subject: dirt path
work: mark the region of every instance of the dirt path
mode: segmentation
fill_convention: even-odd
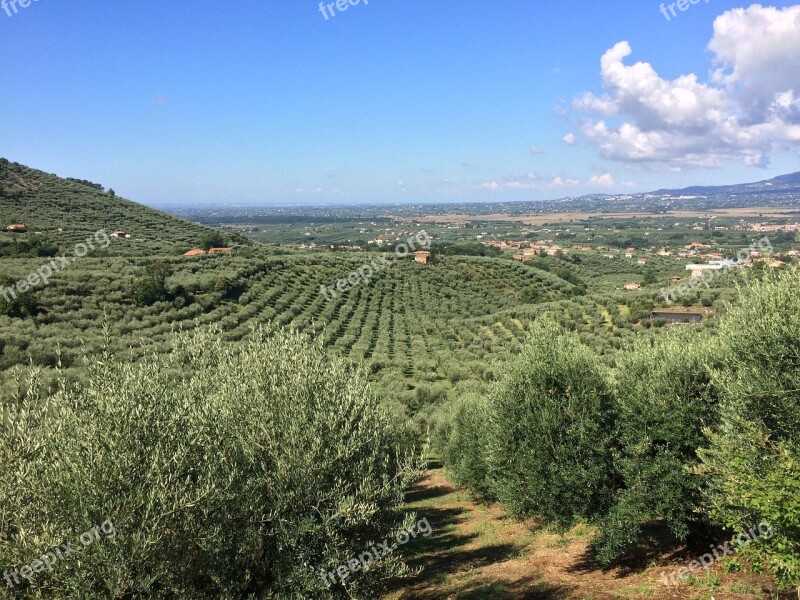
[[[384,596],[383,600],[498,599],[585,599],[601,600],[624,598],[744,600],[765,598],[762,583],[757,577],[714,572],[668,590],[659,579],[661,572],[671,572],[686,564],[685,548],[668,555],[653,556],[643,553],[640,564],[632,567],[604,571],[594,560],[589,544],[592,532],[588,527],[578,526],[563,537],[508,518],[500,506],[484,506],[474,503],[465,492],[456,489],[446,480],[442,469],[433,469],[408,496],[409,509],[428,519],[434,534],[428,538],[417,538],[410,550],[409,565],[424,569],[415,579],[398,583],[394,591]]]

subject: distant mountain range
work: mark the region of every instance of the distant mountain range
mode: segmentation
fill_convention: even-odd
[[[800,172],[779,176],[772,179],[753,183],[717,186],[693,186],[681,189],[661,189],[651,193],[654,195],[689,196],[731,194],[752,194],[768,192],[800,192]]]
[[[8,224],[23,223],[32,231],[53,232],[63,228],[58,237],[65,244],[79,242],[87,234],[102,228],[111,231],[120,229],[130,233],[135,243],[128,244],[130,253],[172,252],[177,247],[194,247],[210,230],[196,222],[201,216],[185,208],[177,212],[189,221],[118,197],[111,191],[89,181],[59,177],[0,158],[0,232],[4,232]],[[571,211],[601,213],[663,213],[676,210],[708,210],[747,207],[800,207],[800,171],[753,183],[717,186],[694,186],[681,189],[661,189],[650,193],[598,194],[544,201],[521,201],[482,203],[473,202],[393,205],[391,211],[394,216],[461,214],[504,214],[514,216]],[[214,224],[227,221],[242,222],[258,218],[262,222],[288,222],[299,215],[310,216],[317,222],[324,217],[339,219],[352,215],[386,214],[386,205],[363,205],[352,207],[331,205],[318,207],[250,207],[245,211],[224,205],[225,218],[216,213]],[[244,238],[234,234],[235,242],[245,244]]]

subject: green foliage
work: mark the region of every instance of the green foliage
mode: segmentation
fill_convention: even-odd
[[[503,251],[498,248],[490,246],[485,246],[478,242],[464,242],[456,244],[433,243],[430,249],[434,257],[438,255],[456,256],[460,255],[465,256],[483,256],[498,257],[504,255]]]
[[[161,261],[155,261],[145,268],[139,278],[134,281],[134,300],[138,306],[148,306],[157,302],[166,301],[171,298],[167,289],[167,279],[171,274],[171,269],[168,263]]]
[[[595,544],[600,561],[607,564],[630,551],[643,540],[642,527],[656,519],[663,519],[678,539],[685,541],[692,533],[703,529],[702,515],[697,512],[702,482],[700,477],[687,472],[699,462],[695,451],[706,444],[702,429],[717,423],[717,393],[710,380],[715,358],[715,343],[694,331],[679,330],[663,335],[655,346],[646,340],[635,345],[629,355],[618,364],[616,390],[618,417],[615,435],[619,448],[614,460],[621,486],[615,495],[613,507],[603,522]]]
[[[415,391],[415,397],[414,404],[417,409],[432,405],[440,405],[447,397],[447,392],[443,387],[439,386],[420,385]]]
[[[488,477],[488,459],[489,442],[487,425],[489,421],[489,408],[486,399],[480,396],[467,395],[442,405],[434,416],[433,422],[432,441],[433,449],[437,451],[448,468],[448,476],[456,483],[470,490],[482,499],[493,499],[493,494]]]
[[[702,524],[701,483],[707,483],[705,502],[715,519],[737,533],[763,520],[775,525],[776,536],[746,549],[750,563],[778,570],[784,582],[797,581],[798,416],[797,407],[797,292],[777,286],[751,295],[751,307],[723,328],[724,363],[706,334],[714,331],[715,321],[670,336],[662,319],[649,320],[656,292],[620,295],[615,289],[641,276],[654,283],[683,270],[671,260],[652,259],[646,271],[590,250],[520,263],[475,241],[475,234],[497,236],[498,223],[437,228],[436,263],[425,267],[405,259],[328,301],[318,291],[377,258],[371,251],[304,252],[296,248],[256,245],[241,253],[191,258],[176,256],[193,247],[226,245],[222,234],[115,197],[89,181],[62,179],[0,159],[0,223],[26,222],[29,233],[0,234],[3,273],[18,279],[39,268],[39,257],[67,252],[100,228],[132,234],[58,272],[49,284],[12,305],[0,298],[0,436],[0,558],[10,565],[29,561],[54,540],[63,541],[112,516],[121,532],[117,541],[91,550],[86,562],[54,575],[30,595],[95,597],[118,590],[125,598],[203,594],[325,597],[310,567],[331,570],[398,525],[397,504],[402,485],[411,479],[414,466],[400,457],[412,432],[400,415],[414,414],[417,433],[429,431],[453,479],[486,500],[502,497],[519,516],[540,515],[560,525],[597,517],[602,527],[596,548],[603,563],[620,556],[640,542],[643,525],[658,518],[683,540]],[[353,244],[352,228],[367,224],[314,215],[268,217],[261,238]],[[625,219],[579,235],[622,246],[684,243],[696,232],[646,232]],[[250,334],[253,323],[268,321],[324,336],[311,350],[272,334]],[[362,373],[352,376],[341,361],[365,366],[387,414],[366,399]],[[686,305],[734,301],[730,287],[687,296]],[[218,323],[221,338],[170,336],[172,329],[190,329]],[[376,582],[371,576],[346,582],[353,597],[371,597]],[[6,368],[30,362],[44,368],[27,385]],[[527,325],[546,314],[564,329],[539,324],[527,339]],[[331,365],[312,362],[323,344],[337,357]],[[377,216],[368,226],[395,230],[397,223]],[[107,355],[130,348],[123,363]],[[248,243],[240,234],[226,234],[230,243]],[[377,578],[403,568],[392,562]],[[759,262],[755,278],[771,278]],[[99,357],[84,368],[83,353]],[[574,231],[558,239],[579,242]],[[722,420],[715,403],[722,393]],[[107,340],[98,325],[108,321]],[[730,285],[730,272],[718,284]]]
[[[40,237],[33,237],[27,236],[26,240],[15,237],[7,241],[0,240],[0,257],[52,257],[58,255],[58,246],[47,240]]]
[[[8,276],[0,276],[0,315],[3,315],[14,318],[21,318],[37,314],[38,310],[38,304],[35,296],[32,290],[22,292],[15,287],[16,282]]]
[[[101,229],[109,233],[120,228],[131,235],[133,239],[113,240],[108,252],[112,254],[143,255],[169,252],[175,244],[188,248],[212,229],[167,214],[121,198],[111,193],[104,193],[102,185],[73,178],[62,178],[0,158],[0,232],[4,232],[6,225],[13,223],[25,223],[29,232],[43,231],[45,250],[34,248],[38,256],[51,256],[53,247],[57,247],[63,252],[70,252],[75,245]],[[23,233],[19,243],[37,243],[38,236]],[[5,255],[4,233],[0,233],[0,256]]]
[[[137,357],[167,351],[167,337],[174,328],[192,329],[198,324],[218,323],[229,341],[245,338],[253,322],[275,321],[280,326],[292,326],[308,333],[323,332],[326,346],[355,363],[364,362],[373,371],[377,391],[389,402],[402,404],[409,415],[436,405],[460,382],[491,380],[490,360],[515,354],[525,336],[525,325],[546,306],[558,306],[570,296],[570,285],[550,274],[509,260],[478,257],[442,257],[435,269],[402,260],[349,291],[327,301],[320,292],[321,285],[329,286],[375,257],[369,253],[343,252],[334,253],[285,251],[276,257],[273,249],[258,245],[245,257],[241,252],[192,258],[153,255],[146,258],[94,255],[85,256],[60,272],[35,294],[43,311],[31,319],[0,319],[0,370],[32,360],[39,367],[57,363],[57,350],[71,377],[80,377],[82,346],[91,354],[103,346],[99,324],[108,321],[114,349],[132,349]],[[5,259],[3,269],[17,279],[37,270],[42,262],[35,259]],[[149,265],[160,260],[170,274],[151,272]],[[536,294],[537,305],[524,304],[525,297]],[[592,343],[602,343],[599,335]]]
[[[103,353],[90,361],[88,382],[80,385],[62,381],[54,395],[44,390],[36,372],[17,380],[15,397],[0,404],[0,565],[7,568],[28,564],[49,549],[111,519],[118,535],[83,548],[79,557],[67,557],[50,572],[38,573],[26,587],[17,587],[17,598],[162,598],[177,599],[253,597],[373,597],[383,578],[407,571],[396,555],[328,590],[319,575],[320,569],[332,570],[410,522],[399,511],[404,491],[419,475],[409,443],[407,424],[389,416],[371,395],[364,373],[354,371],[300,334],[259,329],[245,343],[229,344],[210,332],[177,335],[172,341],[172,352],[135,363]]]
[[[159,302],[171,302],[178,308],[182,308],[192,302],[192,297],[181,283],[169,284],[168,279],[173,274],[172,266],[164,260],[158,260],[146,266],[142,271],[140,275],[134,282],[134,290],[133,297],[136,304],[141,307],[149,306]],[[217,280],[214,290],[220,293],[222,297],[227,297],[237,288],[224,277]]]
[[[715,373],[714,381],[721,391],[721,419],[718,427],[709,429],[710,448],[700,451],[704,464],[699,471],[708,481],[706,498],[711,515],[732,532],[739,533],[765,522],[775,533],[768,539],[763,537],[742,550],[745,556],[777,573],[781,582],[788,585],[800,583],[800,425],[800,270],[795,268],[782,275],[768,275],[761,281],[754,281],[746,291],[739,306],[731,310],[720,323],[720,341],[723,353],[723,364]]]
[[[225,240],[221,233],[210,231],[201,238],[200,247],[205,250],[209,250],[210,248],[223,247],[225,246]]]
[[[560,525],[569,526],[579,519],[596,517],[603,514],[608,507],[613,489],[610,449],[614,416],[612,395],[606,370],[594,352],[581,344],[576,335],[561,332],[555,325],[536,323],[519,357],[506,368],[491,396],[490,469],[491,485],[500,500],[518,517],[541,516]]]
[[[442,409],[436,442],[456,481],[487,497],[497,496],[517,517],[539,516],[562,526],[580,518],[602,517],[595,546],[599,560],[606,565],[632,551],[643,539],[644,526],[655,521],[665,522],[680,541],[705,532],[709,516],[734,536],[761,525],[769,527],[771,532],[738,549],[754,568],[771,570],[786,587],[800,582],[800,329],[800,269],[753,279],[736,307],[723,316],[717,337],[691,327],[634,343],[625,355],[611,355],[615,384],[613,405],[604,367],[590,350],[580,345],[577,335],[539,324],[518,357],[506,370],[484,405],[474,398]],[[568,330],[583,332],[584,314],[571,308],[555,314]],[[635,302],[627,307],[632,318],[645,310]],[[606,304],[607,319],[616,319],[617,306]]]

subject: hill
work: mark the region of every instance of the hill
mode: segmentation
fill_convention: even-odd
[[[485,356],[517,349],[525,336],[525,327],[538,308],[571,300],[579,291],[574,285],[553,274],[506,259],[443,257],[435,266],[425,267],[407,259],[328,301],[319,291],[376,259],[374,255],[316,252],[269,256],[270,248],[255,246],[232,255],[218,255],[195,258],[171,257],[158,259],[167,275],[163,285],[170,295],[163,301],[142,305],[134,300],[146,282],[145,272],[154,259],[125,257],[86,257],[58,274],[47,286],[35,291],[40,313],[24,319],[0,317],[0,371],[32,360],[35,365],[52,366],[59,361],[68,369],[80,369],[83,350],[98,351],[105,342],[102,328],[105,322],[113,349],[139,357],[148,352],[162,352],[172,330],[216,324],[228,340],[246,339],[255,323],[270,323],[321,334],[329,348],[353,362],[369,364],[374,378],[385,383],[386,396],[416,410],[415,402],[425,403],[429,386],[444,391],[464,379],[482,379],[487,368]],[[18,280],[39,267],[42,258],[0,260],[1,271]]]
[[[116,196],[111,190],[105,191],[102,185],[83,180],[59,177],[0,158],[0,232],[0,243],[21,239],[38,245],[55,246],[64,251],[102,229],[109,234],[117,230],[125,231],[131,237],[113,245],[108,251],[115,254],[143,255],[168,252],[173,253],[182,247],[188,248],[198,245],[203,237],[214,232],[210,229]],[[26,224],[28,233],[21,236],[4,233],[8,224]]]
[[[706,315],[703,324],[670,328],[656,314],[661,286],[686,275],[684,257],[656,253],[661,244],[678,250],[699,234],[650,222],[573,224],[547,231],[565,250],[514,261],[510,251],[475,256],[483,232],[498,236],[497,225],[463,228],[470,243],[441,242],[444,228],[430,229],[432,260],[424,265],[397,251],[303,244],[252,244],[232,252],[184,257],[179,252],[210,234],[220,233],[120,198],[93,182],[59,177],[0,160],[0,390],[0,457],[0,508],[23,523],[63,510],[97,510],[124,540],[136,540],[141,530],[161,532],[138,514],[147,503],[191,508],[170,530],[182,535],[184,523],[201,523],[186,539],[198,540],[206,524],[229,539],[245,540],[239,555],[250,561],[254,538],[271,570],[294,564],[310,591],[295,597],[328,597],[306,565],[318,565],[325,573],[392,527],[369,506],[362,525],[352,525],[352,507],[364,497],[396,519],[403,494],[416,475],[407,457],[412,440],[428,439],[458,485],[506,505],[487,508],[468,501],[436,472],[408,494],[409,508],[430,519],[431,541],[406,548],[426,573],[398,598],[486,597],[587,597],[610,589],[630,597],[660,597],[660,571],[675,572],[699,554],[681,540],[646,538],[654,511],[691,518],[699,501],[687,467],[696,465],[702,430],[716,405],[710,393],[718,331],[727,335],[727,358],[756,338],[765,362],[743,371],[757,396],[792,365],[770,367],[781,339],[795,339],[796,279],[780,288],[765,287],[741,322],[722,321],[737,308],[729,303],[738,281],[772,277],[763,266],[750,274],[727,273],[701,290],[687,285],[681,305]],[[629,551],[615,540],[648,542],[647,568],[624,578],[597,563],[593,540],[600,539],[609,561]],[[109,563],[139,574],[151,567],[129,557],[154,557],[150,542],[141,553],[121,546],[115,556],[99,553],[90,583],[104,586]],[[721,564],[706,582],[716,591],[723,580],[735,599],[762,587],[761,580],[723,573]],[[24,536],[0,535],[2,565],[18,565],[35,555]],[[84,257],[67,245],[80,243],[102,228],[132,234]],[[508,518],[573,518],[568,535],[532,531]],[[708,230],[709,249],[732,252],[751,232]],[[198,565],[180,560],[175,581],[189,581],[202,590],[213,584],[190,576],[224,560],[213,557]],[[328,519],[323,529],[307,515],[320,515],[323,499],[348,516]],[[751,316],[765,306],[782,307],[764,320],[776,333],[758,338],[760,323]],[[272,530],[231,536],[232,527],[245,522]],[[286,216],[303,234],[318,221]],[[784,481],[785,467],[779,465],[759,481]],[[331,215],[335,235],[347,235],[347,220]],[[776,250],[794,248],[794,233],[781,240],[774,232]],[[244,567],[231,567],[231,587],[241,585]],[[26,233],[4,232],[6,223],[26,223]],[[165,541],[163,557],[189,543]],[[297,590],[301,579],[267,577]],[[75,257],[64,263],[49,258],[55,249]],[[314,345],[295,335],[297,331],[320,337]],[[618,249],[631,245],[639,248],[629,260]],[[219,597],[194,590],[178,598]],[[739,387],[720,388],[728,397],[736,401]],[[319,555],[322,547],[339,548],[333,558]],[[240,518],[266,497],[254,518]],[[625,283],[641,281],[643,289],[623,291]],[[295,549],[313,550],[313,555],[298,561]],[[782,400],[793,379],[772,394]],[[230,515],[232,526],[218,527],[220,515]],[[367,218],[370,228],[396,227]],[[343,547],[340,529],[354,538]],[[347,597],[380,597],[347,591]],[[211,470],[196,478],[198,465]],[[774,515],[790,514],[781,504]]]
[[[797,172],[758,182],[718,186],[693,186],[681,189],[662,189],[651,193],[657,195],[708,195],[731,194],[749,194],[779,192],[800,192],[800,172]]]
[[[24,318],[13,310],[0,317],[0,373],[20,363],[51,367],[59,363],[70,371],[80,371],[82,353],[98,351],[107,341],[116,352],[131,351],[135,359],[148,352],[161,353],[172,330],[214,324],[228,340],[246,339],[254,323],[273,322],[279,326],[321,333],[328,348],[355,363],[366,363],[383,397],[415,414],[463,384],[482,386],[493,379],[492,361],[518,351],[529,323],[547,310],[564,326],[580,333],[587,343],[618,350],[640,333],[653,301],[619,293],[622,283],[643,279],[644,267],[603,258],[599,252],[568,260],[544,257],[523,266],[510,257],[446,256],[435,250],[434,264],[424,268],[407,258],[327,302],[319,291],[378,259],[375,252],[330,252],[254,244],[233,254],[184,258],[181,253],[217,231],[120,198],[89,181],[62,178],[0,159],[0,276],[16,283],[42,267],[46,257],[61,252],[72,254],[72,247],[101,229],[127,231],[131,239],[115,239],[108,250],[95,251],[54,274],[46,285],[35,286]],[[15,235],[3,230],[10,223],[25,223],[29,232]],[[244,239],[234,233],[227,241]]]

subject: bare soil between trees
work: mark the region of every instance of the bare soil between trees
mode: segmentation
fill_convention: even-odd
[[[654,531],[652,547],[644,548],[630,563],[604,570],[595,560],[590,543],[594,530],[587,526],[577,526],[564,536],[542,528],[535,523],[522,523],[508,516],[500,505],[482,505],[473,501],[467,493],[448,482],[442,469],[434,468],[408,495],[408,509],[429,520],[434,533],[428,538],[418,537],[409,547],[409,565],[423,570],[411,580],[398,581],[392,591],[383,596],[383,600],[506,599],[566,599],[599,600],[626,598],[736,600],[769,598],[770,580],[764,576],[741,573],[724,573],[718,565],[690,581],[668,589],[660,579],[661,572],[671,573],[697,558],[696,550],[676,545],[671,547]]]

